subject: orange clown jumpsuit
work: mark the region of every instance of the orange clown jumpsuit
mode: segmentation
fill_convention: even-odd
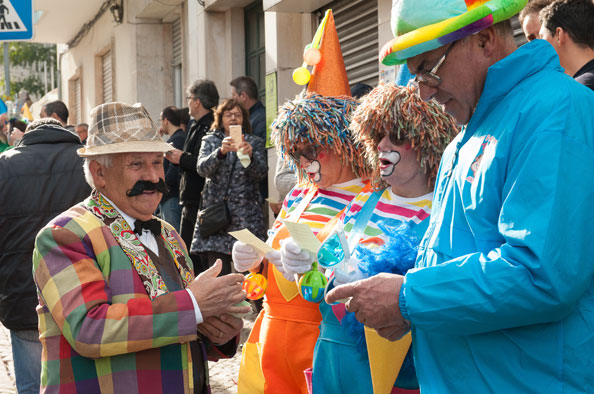
[[[267,264],[268,285],[266,292],[263,311],[259,314],[248,340],[244,345],[239,375],[238,394],[254,394],[258,393],[275,394],[308,394],[304,371],[312,367],[313,352],[319,333],[321,318],[318,304],[306,301],[299,295],[296,283],[288,281],[272,264]],[[341,213],[351,200],[366,186],[359,178],[350,181],[327,188],[321,189],[309,184],[295,186],[285,200],[282,210],[273,226],[269,241],[274,249],[279,250],[281,240],[290,236],[282,221],[286,219],[308,224],[321,241],[331,232]]]

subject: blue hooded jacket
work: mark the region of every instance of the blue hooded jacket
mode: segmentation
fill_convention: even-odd
[[[430,224],[421,246],[415,269],[407,272],[399,303],[404,316],[412,322],[415,362],[422,393],[594,393],[594,161],[594,92],[564,74],[554,49],[544,40],[536,40],[525,45],[489,68],[482,95],[466,128],[449,146],[443,156],[436,185]]]

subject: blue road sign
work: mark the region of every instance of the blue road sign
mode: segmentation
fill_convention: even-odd
[[[0,41],[23,40],[27,40],[33,38],[33,0],[0,0]]]

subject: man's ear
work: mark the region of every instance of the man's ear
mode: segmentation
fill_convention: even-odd
[[[98,162],[94,160],[90,160],[89,167],[95,186],[97,189],[102,188],[105,186],[105,168]]]
[[[566,44],[567,40],[570,39],[568,33],[561,27],[557,27],[555,33],[554,38],[559,46],[564,46],[562,45]]]
[[[492,53],[496,45],[496,33],[494,28],[495,27],[491,26],[475,34],[474,36],[476,40],[476,44],[481,48],[485,50],[488,54]]]

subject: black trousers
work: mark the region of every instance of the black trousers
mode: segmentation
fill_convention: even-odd
[[[200,258],[202,267],[210,267],[214,264],[217,259],[221,259],[223,263],[221,273],[218,275],[220,276],[228,274],[232,272],[232,259],[231,255],[215,252],[207,251],[209,252],[202,252],[198,253]]]
[[[193,237],[195,224],[196,224],[199,207],[198,205],[183,205],[180,224],[180,235],[185,243],[189,252]],[[203,260],[199,255],[190,253],[190,257],[194,266],[195,276],[209,268],[209,265],[204,265]]]
[[[180,227],[180,235],[186,244],[189,251],[192,240],[199,207],[198,205],[183,205],[181,216]]]

